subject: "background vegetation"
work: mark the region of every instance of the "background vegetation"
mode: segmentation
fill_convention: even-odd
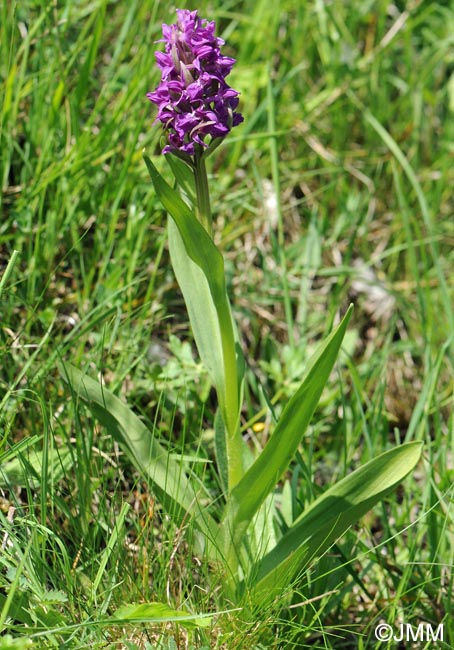
[[[293,603],[249,617],[232,610],[214,617],[210,628],[188,631],[174,624],[130,628],[113,623],[109,616],[124,602],[160,601],[197,613],[231,610],[203,560],[192,555],[190,521],[179,527],[161,509],[146,481],[133,470],[106,430],[100,427],[69,392],[56,369],[58,360],[70,362],[99,377],[161,435],[172,451],[194,457],[194,470],[210,482],[212,391],[195,352],[182,299],[170,268],[166,246],[166,219],[152,189],[141,154],[144,147],[164,171],[153,107],[144,97],[159,81],[153,58],[163,23],[174,22],[174,7],[155,0],[2,1],[0,25],[0,76],[2,103],[0,129],[1,210],[0,237],[0,454],[1,468],[0,647],[74,648],[385,648],[372,635],[377,622],[445,624],[443,648],[454,647],[452,620],[454,532],[452,500],[454,472],[453,392],[454,312],[452,308],[454,144],[454,12],[450,2],[305,2],[249,0],[201,1],[199,14],[216,20],[228,52],[238,60],[229,80],[240,92],[244,120],[213,157],[211,192],[216,219],[216,240],[226,257],[230,293],[251,368],[243,416],[244,434],[252,445],[265,442],[272,422],[269,405],[278,413],[300,379],[310,352],[352,300],[356,306],[344,353],[291,472],[295,513],[313,498],[308,475],[322,488],[380,452],[404,440],[425,440],[424,461],[396,494],[366,518],[311,569]]]

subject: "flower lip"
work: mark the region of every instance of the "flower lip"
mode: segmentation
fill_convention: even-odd
[[[158,106],[158,112],[155,122],[161,122],[167,135],[167,143],[162,153],[177,152],[194,155],[196,144],[206,149],[211,143],[204,138],[224,138],[233,127],[244,121],[242,116],[237,110],[239,93],[227,84],[226,79],[236,60],[222,55],[219,48],[225,43],[221,38],[215,36],[215,22],[201,19],[196,11],[177,9],[177,23],[170,25],[163,24],[163,37],[159,42],[165,42],[165,52],[155,52],[157,64],[161,71],[161,82],[155,90],[147,94],[147,98]]]

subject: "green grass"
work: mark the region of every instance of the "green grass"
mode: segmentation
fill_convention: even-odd
[[[199,458],[194,467],[214,495],[212,393],[194,350],[182,299],[173,277],[166,247],[166,221],[141,157],[144,146],[163,171],[153,107],[144,97],[159,82],[153,55],[163,22],[174,22],[174,12],[156,1],[3,2],[0,16],[1,151],[0,294],[0,435],[2,548],[0,552],[0,625],[22,648],[29,637],[36,648],[298,648],[386,648],[373,637],[376,623],[445,623],[444,648],[454,647],[453,609],[454,519],[452,504],[454,475],[453,378],[454,338],[453,271],[454,13],[449,3],[319,2],[202,2],[199,15],[213,17],[237,64],[231,74],[231,86],[240,89],[244,120],[213,157],[210,172],[217,241],[226,258],[229,291],[250,367],[243,414],[244,434],[254,444],[264,443],[271,423],[270,402],[278,415],[297,385],[311,351],[353,299],[355,309],[343,355],[290,472],[294,515],[335,479],[403,440],[424,440],[424,460],[396,494],[367,516],[297,582],[292,599],[258,612],[235,611],[197,547],[190,521],[181,525],[166,514],[147,481],[134,470],[112,440],[69,391],[56,370],[60,360],[78,365],[94,377],[102,374],[110,389],[129,403],[147,424],[155,425],[172,452]],[[188,631],[171,623],[129,627],[110,620],[113,613],[123,603],[158,601],[196,613],[217,613],[210,628]],[[7,636],[0,636],[0,648],[7,648]]]

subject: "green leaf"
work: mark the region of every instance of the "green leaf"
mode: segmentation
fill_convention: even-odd
[[[123,622],[138,623],[148,622],[155,623],[175,622],[182,625],[188,629],[192,629],[209,627],[212,622],[212,616],[204,615],[194,615],[186,611],[174,609],[163,603],[155,602],[135,604],[127,604],[117,609],[114,614],[113,618]]]
[[[196,194],[194,176],[193,170],[183,161],[173,155],[166,155],[165,158],[170,167],[179,187],[183,190],[184,194],[188,197],[192,205],[195,205],[196,199]]]
[[[8,633],[7,635],[0,637],[0,650],[24,650],[27,648],[32,648],[34,645],[33,641],[29,637],[19,636],[14,637]]]
[[[186,512],[193,516],[195,524],[204,535],[209,546],[210,540],[214,540],[217,534],[217,525],[206,511],[206,505],[201,502],[207,498],[202,491],[197,492],[185,473],[182,465],[169,455],[168,451],[156,440],[155,436],[131,410],[128,406],[99,383],[71,365],[60,366],[61,376],[68,382],[77,396],[86,403],[92,412],[127,453],[134,466],[144,475],[151,479],[158,495],[173,514],[181,518]]]
[[[321,496],[297,519],[271,552],[266,555],[251,571],[251,597],[259,603],[276,597],[290,584],[297,573],[305,568],[314,557],[322,555],[347,529],[397,486],[416,465],[420,458],[422,449],[422,442],[410,442],[385,452],[338,482]]]
[[[185,301],[194,337],[200,357],[210,376],[211,380],[216,388],[220,405],[223,411],[225,407],[226,397],[223,349],[218,315],[206,276],[202,269],[188,255],[184,242],[174,221],[169,218],[168,225],[168,231],[169,251],[173,269]]]
[[[157,194],[163,205],[170,215],[168,230],[169,236],[169,246],[173,268],[185,300],[192,328],[201,359],[206,366],[216,389],[221,413],[225,423],[228,466],[229,489],[237,484],[243,474],[243,443],[239,431],[239,420],[241,400],[241,363],[237,363],[237,353],[232,315],[226,291],[223,257],[204,228],[180,196],[160,175],[147,155],[143,155]]]
[[[157,194],[161,202],[176,224],[186,249],[188,255],[196,265],[201,268],[208,282],[215,306],[226,300],[223,257],[204,228],[198,221],[190,209],[177,193],[164,179],[159,173],[148,156],[144,154],[144,159]]]
[[[221,487],[225,496],[228,492],[228,460],[226,438],[225,423],[218,409],[215,414],[214,425],[215,453],[218,475]]]
[[[329,336],[316,356],[311,360],[309,369],[299,389],[287,404],[268,443],[255,461],[232,491],[224,519],[224,537],[233,539],[234,547],[238,544],[252,518],[287,469],[297,449],[306,428],[314,412],[334,364],[345,333],[352,310],[351,306],[337,329]]]
[[[16,591],[11,602],[7,604],[7,598],[4,594],[0,592],[0,611],[6,606],[8,606],[8,614],[13,620],[18,621],[29,627],[33,627],[33,621],[30,615],[30,604],[28,592]]]
[[[36,487],[40,484],[43,468],[43,461],[44,453],[47,453],[47,474],[54,481],[60,480],[70,469],[73,464],[73,458],[67,446],[59,449],[52,448],[45,451],[32,448],[33,443],[40,441],[39,436],[34,436],[30,439],[25,439],[13,447],[16,456],[5,462],[0,461],[0,487],[7,486]],[[10,457],[12,450],[8,450],[8,457]]]

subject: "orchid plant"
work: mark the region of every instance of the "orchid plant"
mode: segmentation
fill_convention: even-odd
[[[155,431],[149,430],[128,406],[103,386],[74,367],[64,367],[64,375],[77,393],[121,445],[137,468],[152,481],[156,494],[174,516],[193,522],[198,541],[196,552],[204,552],[212,562],[217,575],[223,571],[226,597],[239,603],[263,604],[279,598],[297,576],[316,556],[320,556],[357,520],[394,488],[415,466],[421,455],[421,443],[413,442],[388,450],[330,487],[297,517],[284,533],[280,530],[275,515],[278,506],[277,485],[282,485],[336,361],[352,311],[351,306],[337,328],[330,334],[310,361],[299,388],[284,407],[267,443],[258,454],[243,441],[240,426],[246,365],[226,289],[223,255],[214,242],[206,161],[232,129],[244,120],[238,109],[239,93],[228,85],[226,79],[236,61],[220,53],[224,41],[215,35],[215,23],[200,18],[197,11],[177,10],[177,23],[163,26],[164,52],[156,52],[156,59],[162,75],[160,85],[147,96],[158,108],[156,121],[162,125],[165,142],[162,151],[169,163],[175,182],[170,185],[158,171],[148,155],[144,157],[155,191],[168,215],[168,241],[172,267],[183,295],[198,352],[216,390],[218,407],[215,417],[216,466],[223,499],[216,495],[216,506],[207,487],[195,478],[186,459],[171,456]],[[219,516],[219,502],[225,503]]]

